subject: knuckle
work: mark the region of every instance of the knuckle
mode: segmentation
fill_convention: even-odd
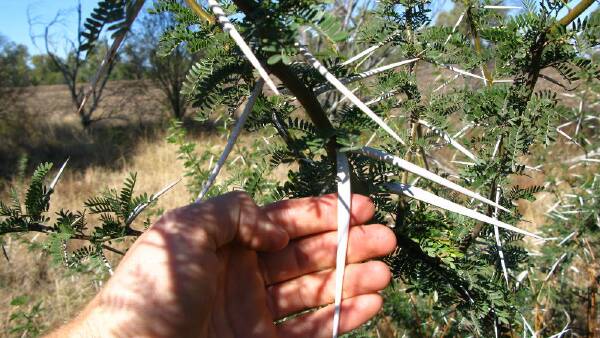
[[[238,191],[233,191],[228,193],[227,195],[240,200],[252,200],[251,196],[246,192],[245,191],[237,190]]]

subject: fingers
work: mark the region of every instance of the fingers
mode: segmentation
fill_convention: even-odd
[[[186,240],[190,240],[197,245],[208,245],[210,249],[215,250],[232,241],[236,240],[251,249],[264,251],[282,249],[288,242],[289,238],[286,231],[281,227],[274,224],[245,192],[232,192],[211,199],[201,203],[195,203],[169,212],[158,222],[157,227],[168,232],[180,234],[185,234]]]
[[[337,243],[337,232],[332,231],[325,233],[304,238],[291,242],[282,250],[271,253],[261,253],[259,259],[266,286],[294,278],[317,271],[332,268],[335,264],[335,259]],[[358,226],[350,228],[347,257],[347,264],[355,263],[386,255],[392,252],[396,246],[396,239],[392,230],[382,225],[371,225],[367,226]]]
[[[270,299],[271,311],[275,319],[281,318],[300,311],[316,307],[324,304],[333,303],[334,299],[335,279],[335,270],[328,270],[307,275],[269,287],[267,292]],[[389,283],[391,276],[389,268],[384,262],[372,261],[367,263],[347,265],[344,274],[343,299],[376,292],[385,288]]]
[[[251,249],[263,251],[270,251],[280,249],[286,245],[291,238],[313,234],[335,229],[336,225],[337,196],[333,194],[320,197],[312,197],[282,201],[262,208],[258,207],[246,193],[240,192],[232,192],[201,203],[195,203],[182,208],[173,210],[164,215],[155,227],[175,233],[185,233],[188,241],[204,243],[214,250],[232,241],[237,240]],[[369,220],[374,215],[374,206],[368,197],[353,194],[351,224],[361,224]]]
[[[300,337],[312,337],[316,338],[323,337],[331,337],[332,329],[332,321],[334,309],[334,305],[330,305],[313,312],[295,317],[278,325],[277,329],[280,336],[293,338]],[[364,323],[377,314],[382,305],[383,301],[381,297],[377,294],[368,294],[346,299],[341,303],[340,333],[347,332],[356,328]]]
[[[284,228],[291,239],[304,236],[328,231],[335,230],[337,225],[337,194],[330,194],[325,196],[286,200],[269,205],[263,208],[269,218],[276,224]],[[354,194],[352,198],[351,225],[363,224],[369,221],[373,216],[376,208],[368,197]]]

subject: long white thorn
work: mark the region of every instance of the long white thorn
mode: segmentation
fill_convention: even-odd
[[[384,186],[391,192],[397,194],[402,194],[408,197],[413,198],[446,210],[452,212],[454,212],[473,219],[493,225],[495,225],[501,228],[528,236],[539,239],[544,239],[538,235],[537,235],[500,221],[498,220],[445,199],[422,189],[409,185],[397,183],[389,183]]]
[[[499,150],[500,146],[500,145],[502,138],[503,137],[499,136],[496,143],[493,151],[492,158],[493,159],[495,158]]]
[[[529,272],[528,270],[524,270],[518,274],[516,278],[516,282],[515,289],[518,289],[519,286],[526,276],[527,276]]]
[[[169,191],[176,185],[181,181],[181,178],[177,180],[172,182],[156,193],[152,195],[151,194],[150,200],[153,202]]]
[[[339,91],[368,116],[397,141],[404,145],[405,143],[399,135],[355,95],[320,63],[305,47],[299,46],[299,49],[305,59]]]
[[[396,62],[375,68],[366,71],[358,74],[349,78],[349,79],[354,81],[360,79],[368,78],[377,74],[406,65],[417,62],[420,58],[416,57],[418,58],[414,58]]]
[[[485,73],[483,65],[480,67],[482,78],[483,76],[483,84],[484,86],[488,86],[488,81],[485,77]],[[492,83],[493,85],[493,82]]]
[[[56,175],[55,176],[53,180],[49,186],[49,191],[53,191],[55,188],[64,171],[65,168],[69,161],[69,159],[67,159],[63,164]]]
[[[448,85],[458,78],[461,75],[457,74],[455,76],[443,83],[431,92],[434,93],[440,90]]]
[[[434,131],[440,135],[446,142],[455,148],[460,152],[472,160],[477,162],[477,157],[467,149],[458,142],[452,138],[449,134],[444,131],[433,126],[426,121],[420,119],[418,122],[428,128]]]
[[[463,165],[468,166],[472,166],[476,164],[477,163],[471,162],[459,161],[453,160],[449,162]]]
[[[575,135],[579,135],[578,134],[581,129],[583,121],[584,116],[582,113],[583,108],[584,104],[584,101],[583,96],[580,100],[578,108],[578,112],[579,118],[578,118],[576,127],[575,131]]]
[[[357,152],[365,156],[382,161],[386,162],[429,180],[482,202],[492,206],[497,207],[507,212],[511,212],[509,210],[494,202],[474,192],[459,185],[433,173],[399,157],[392,155],[370,147],[364,147],[357,151]]]
[[[277,88],[267,72],[256,57],[249,46],[226,16],[223,10],[216,0],[208,0],[208,4],[211,10],[217,18],[223,29],[223,31],[227,32],[236,43],[249,61],[258,72],[267,85],[276,95],[280,94]]]
[[[571,324],[571,317],[568,312],[563,310],[567,318],[567,322],[563,328],[560,332],[549,337],[547,338],[559,338],[563,336],[566,333],[572,329],[569,329],[569,324]]]
[[[412,58],[414,59],[409,59],[378,67],[366,71],[358,74],[341,79],[338,79],[339,82],[344,85],[348,84],[371,77],[386,71],[416,62],[421,58]],[[313,91],[317,96],[332,89],[337,87],[331,83],[329,84],[324,84],[314,88]],[[303,49],[308,52],[305,48],[301,47],[301,53]],[[315,56],[311,57],[316,60]]]
[[[467,76],[482,80],[485,80],[485,78],[481,76],[471,73],[457,67],[449,65],[442,64],[438,64],[442,67],[452,71],[461,75]]]
[[[375,98],[365,103],[368,106],[375,104],[392,97],[401,91],[399,90],[401,89],[394,89]]]
[[[203,186],[197,198],[196,202],[198,203],[203,200],[206,194],[214,183],[215,180],[232,150],[245,123],[247,118],[252,110],[257,98],[262,91],[265,82],[260,78],[256,83],[253,90],[244,107],[244,109],[233,129],[225,147],[215,167],[211,171],[207,180]]]
[[[455,139],[463,136],[464,133],[469,129],[473,127],[473,124],[471,123],[469,123],[466,125],[460,130],[455,134],[451,137],[454,138],[456,138]]]
[[[396,31],[392,33],[392,34],[382,41],[364,50],[341,64],[341,66],[346,66],[355,62],[371,54],[389,42],[394,38],[403,32],[401,31]]]
[[[337,152],[337,188],[338,192],[337,213],[337,245],[336,260],[335,283],[334,307],[333,328],[332,337],[337,338],[339,330],[340,314],[342,297],[344,273],[346,264],[346,259],[349,231],[349,227],[351,211],[351,194],[350,171],[348,160],[345,153]]]
[[[565,327],[562,331],[547,338],[559,338],[561,337],[569,331],[571,330],[568,327],[569,323],[567,323]]]
[[[523,315],[521,315],[522,319],[524,323],[524,329],[525,331],[525,327],[531,333],[532,337],[532,338],[536,338],[537,336],[535,332],[527,321]],[[524,331],[524,337],[526,336]]]
[[[560,129],[561,129],[574,123],[576,122],[574,121],[568,121],[570,122],[566,122],[558,126],[556,127]]]
[[[499,256],[503,273],[505,278],[506,286],[509,287],[509,278],[507,269],[502,248],[502,244],[501,240],[498,226],[494,224],[494,233]],[[499,203],[500,195],[500,190],[497,186],[496,191],[495,199],[496,203]],[[495,208],[493,215],[495,219],[498,219],[498,208]]]
[[[570,141],[576,145],[583,148],[578,142],[563,131],[559,128],[556,128],[556,131]]]
[[[129,225],[150,205],[180,182],[182,180],[181,178],[167,185],[158,192],[150,196],[147,203],[142,204],[135,208],[128,217],[124,224]]]
[[[461,15],[459,17],[456,23],[454,25],[451,34],[449,34],[444,43],[445,46],[449,41],[451,38],[452,34],[454,34],[456,30],[464,18],[466,11],[463,11]]]
[[[558,260],[557,259],[553,265],[552,265],[551,269],[547,275],[544,280],[544,282],[546,281],[551,277],[555,270],[562,260],[566,257],[567,253],[563,253]]]

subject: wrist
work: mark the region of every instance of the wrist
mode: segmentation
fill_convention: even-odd
[[[108,322],[102,314],[93,309],[89,310],[87,308],[73,320],[46,336],[46,338],[79,338],[88,337],[93,338],[108,337],[112,337],[116,336],[113,334]]]

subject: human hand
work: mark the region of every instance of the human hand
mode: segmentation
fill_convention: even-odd
[[[199,203],[169,211],[134,243],[105,287],[88,305],[78,318],[55,333],[56,337],[255,337],[330,337],[332,329],[336,244],[337,195],[283,201],[260,208],[245,193],[234,192]],[[382,306],[382,300],[378,293],[389,283],[392,274],[383,262],[365,260],[389,254],[396,246],[395,237],[390,229],[382,225],[358,226],[370,220],[374,213],[374,206],[367,197],[353,194],[350,231],[341,314],[340,332],[350,331],[374,316]],[[327,305],[276,324],[276,320],[323,305]]]

